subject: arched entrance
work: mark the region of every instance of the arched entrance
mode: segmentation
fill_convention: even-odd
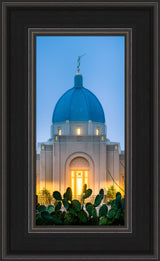
[[[77,195],[75,196],[81,195],[83,186],[85,184],[87,184],[87,188],[89,185],[89,161],[82,157],[76,157],[71,161],[69,166],[70,176],[70,185],[72,189],[73,195]]]

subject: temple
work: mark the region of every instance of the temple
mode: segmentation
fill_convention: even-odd
[[[98,193],[100,188],[103,188],[105,192],[112,185],[124,195],[125,173],[125,158],[124,151],[121,151],[120,144],[119,142],[111,142],[107,137],[107,130],[104,112],[101,104],[97,97],[88,89],[83,86],[83,77],[78,66],[74,79],[74,87],[66,91],[57,102],[53,111],[51,127],[51,135],[48,141],[40,143],[38,142],[36,160],[36,192],[39,196],[42,189],[47,189],[52,196],[54,189],[64,193],[67,187],[71,187],[74,197],[78,197],[81,193],[83,185],[86,184],[93,190],[93,197]]]

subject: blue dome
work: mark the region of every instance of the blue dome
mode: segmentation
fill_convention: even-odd
[[[105,122],[105,118],[103,109],[101,105],[101,104],[97,98],[92,92],[87,89],[83,87],[83,81],[82,76],[79,72],[75,75],[74,82],[74,87],[65,92],[58,101],[56,105],[53,113],[52,122],[55,123],[59,122],[63,122],[67,120],[72,121],[87,121],[91,120],[95,122],[99,122],[103,123]]]

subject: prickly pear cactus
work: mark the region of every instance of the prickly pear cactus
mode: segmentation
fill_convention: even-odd
[[[101,226],[112,225],[124,225],[125,207],[125,198],[122,198],[121,193],[117,191],[116,198],[107,203],[110,205],[103,202],[104,196],[104,190],[100,188],[99,194],[95,197],[94,202],[87,202],[85,205],[85,200],[89,198],[92,193],[92,189],[88,188],[88,190],[86,183],[83,187],[80,202],[76,199],[72,199],[72,191],[70,187],[67,188],[65,194],[64,192],[63,198],[59,191],[54,191],[53,194],[54,201],[54,205],[49,205],[45,206],[45,205],[36,204],[36,224],[39,225],[97,225]]]

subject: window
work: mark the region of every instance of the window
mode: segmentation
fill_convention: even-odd
[[[61,129],[58,129],[58,135],[61,135]]]
[[[71,184],[73,195],[81,195],[84,184],[86,184],[88,187],[88,181],[89,171],[87,170],[72,170],[71,173]]]
[[[96,135],[99,135],[100,134],[100,130],[98,129],[96,129]]]
[[[77,135],[80,135],[81,133],[81,129],[79,128],[77,128]]]

